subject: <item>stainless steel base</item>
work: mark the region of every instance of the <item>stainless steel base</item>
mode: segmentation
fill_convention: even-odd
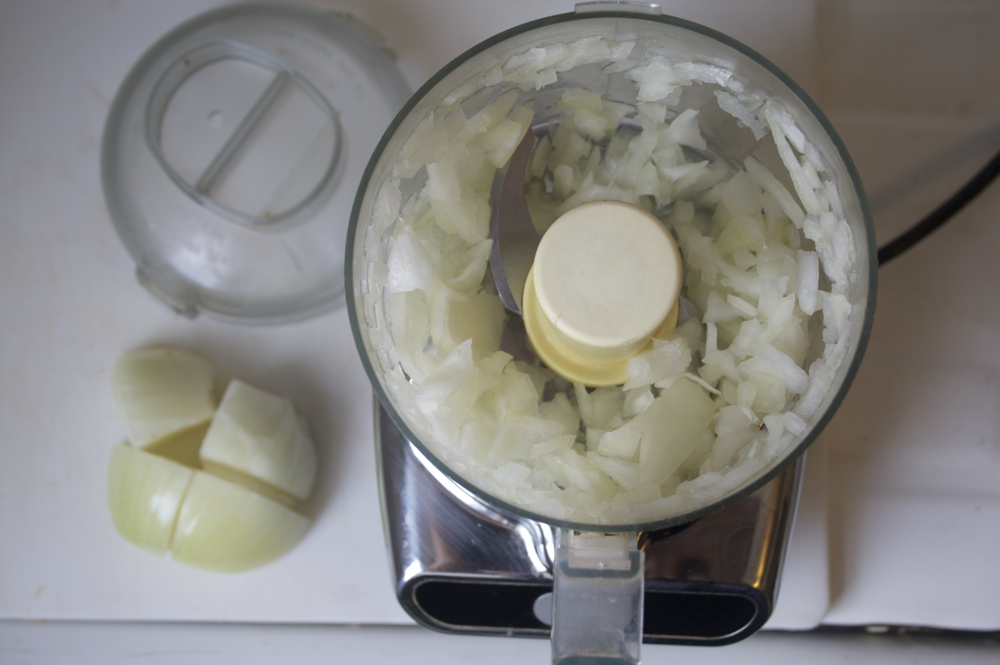
[[[376,406],[376,432],[383,516],[392,561],[395,590],[402,607],[419,623],[440,631],[469,634],[548,637],[555,534],[550,526],[497,510],[479,500],[435,469],[401,433],[381,406]],[[802,466],[801,459],[766,486],[729,507],[682,527],[640,534],[640,547],[646,551],[645,642],[722,646],[750,636],[764,624],[774,608],[786,546],[794,519]]]

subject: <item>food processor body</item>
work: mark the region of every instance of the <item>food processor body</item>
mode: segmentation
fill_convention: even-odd
[[[872,322],[875,296],[874,232],[857,172],[834,130],[804,92],[763,58],[722,34],[670,17],[597,5],[595,12],[579,5],[576,13],[550,17],[503,32],[456,59],[413,96],[384,136],[365,173],[349,226],[347,272],[349,314],[361,356],[380,402],[380,438],[400,441],[390,460],[381,445],[383,497],[396,563],[397,590],[404,607],[433,627],[491,633],[546,634],[532,599],[544,594],[559,560],[560,538],[619,533],[630,534],[633,562],[662,548],[663,569],[646,569],[649,599],[661,582],[671,602],[700,590],[716,601],[738,587],[729,606],[731,618],[718,627],[689,630],[666,626],[660,633],[645,631],[647,640],[708,643],[734,641],[758,628],[769,615],[780,567],[782,546],[793,515],[797,483],[792,464],[820,432],[842,400],[860,362]],[[438,107],[460,105],[469,117],[509,90],[518,90],[518,103],[530,102],[535,130],[560,122],[559,95],[568,88],[582,88],[635,110],[623,120],[638,125],[637,86],[620,68],[593,61],[550,73],[534,87],[496,79],[504,64],[541,46],[576,43],[588,39],[635,43],[634,59],[660,54],[678,61],[699,63],[721,75],[717,82],[705,81],[686,87],[670,112],[695,109],[707,144],[706,156],[740,170],[748,160],[763,164],[791,192],[793,185],[774,141],[719,104],[734,89],[750,89],[762,99],[778,100],[817,152],[832,185],[849,232],[853,265],[841,293],[852,310],[837,349],[838,361],[825,364],[826,386],[803,417],[805,427],[783,451],[726,491],[701,502],[629,521],[590,520],[543,512],[499,496],[469,471],[469,463],[441,446],[391,384],[410,379],[400,368],[390,329],[384,267],[400,201],[386,203],[387,182],[397,186],[403,205],[423,189],[426,175],[393,180],[401,154],[412,147],[408,142]],[[757,573],[735,569],[699,580],[698,559],[683,558],[684,538],[696,539],[704,519],[716,524],[714,547],[726,548],[743,537]],[[491,625],[486,618],[473,624],[435,613],[454,592],[489,594],[498,608],[516,595],[517,614]],[[832,343],[824,339],[822,314],[810,321],[811,341],[805,364],[824,363]],[[427,473],[449,490],[420,499],[410,480]],[[473,580],[503,570],[505,592],[487,589]],[[438,521],[435,508],[416,510],[422,504],[451,504],[446,521]],[[740,525],[726,521],[741,510],[756,517]],[[705,618],[717,612],[711,601],[702,605]],[[635,613],[642,615],[641,585]],[[620,657],[637,660],[637,651]],[[533,613],[523,611],[530,599]]]

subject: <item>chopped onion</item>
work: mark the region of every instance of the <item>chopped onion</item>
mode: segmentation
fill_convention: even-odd
[[[686,341],[681,338],[668,341],[653,340],[653,348],[647,351],[642,352],[628,360],[626,364],[626,372],[627,380],[623,386],[625,390],[651,385],[660,381],[681,375],[687,370],[691,362],[692,356]]]
[[[410,227],[406,227],[397,237],[388,258],[388,269],[387,286],[393,292],[406,292],[419,289],[427,293],[433,293],[437,280],[436,272],[431,258],[419,239]]]
[[[850,231],[828,163],[783,107],[717,64],[673,62],[645,48],[632,60],[634,43],[591,38],[530,48],[458,88],[425,117],[403,147],[391,179],[381,185],[376,213],[380,221],[394,209],[399,214],[388,230],[388,279],[380,281],[388,326],[373,301],[368,334],[385,358],[387,387],[402,415],[436,455],[474,484],[504,500],[551,517],[591,522],[632,522],[678,514],[717,500],[779,458],[828,396],[836,367],[845,357],[852,306],[845,295],[857,272]],[[559,214],[590,201],[618,199],[651,210],[672,206],[664,221],[678,240],[684,271],[685,324],[629,361],[624,386],[591,390],[499,352],[504,313],[486,272],[489,183],[529,126],[531,114],[511,85],[524,90],[540,89],[561,80],[561,73],[590,62],[635,83],[637,103],[631,107],[571,85],[559,91],[555,104],[562,115],[537,142],[527,171],[526,199],[535,227],[543,234]],[[771,133],[778,158],[768,163],[775,173],[752,153],[739,168],[698,154],[709,146],[699,127],[700,111],[675,109],[685,88],[696,82],[712,86],[717,106],[761,141]],[[823,356],[805,372],[807,352],[822,323]],[[506,88],[483,109],[474,106],[488,87],[502,85]],[[399,191],[412,192],[406,201],[395,201]]]
[[[644,482],[660,484],[670,477],[684,461],[700,439],[701,432],[708,428],[717,407],[701,388],[689,380],[682,378],[673,383],[671,387],[663,392],[648,408],[629,422],[625,427],[636,428],[641,434],[639,457],[640,472]]]

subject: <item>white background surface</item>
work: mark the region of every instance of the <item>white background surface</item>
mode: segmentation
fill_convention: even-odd
[[[0,662],[79,662],[66,654],[91,654],[94,662],[187,656],[207,662],[262,662],[285,656],[318,662],[341,648],[356,659],[375,641],[385,659],[419,648],[444,649],[454,663],[486,650],[495,661],[545,661],[548,646],[542,642],[453,638],[414,629],[177,624],[61,623],[51,619],[181,619],[358,624],[409,622],[392,598],[378,512],[367,386],[343,311],[295,327],[249,328],[177,318],[140,288],[104,209],[98,172],[100,136],[110,100],[132,63],[167,29],[221,2],[5,1],[0,8],[0,450],[0,620]],[[994,564],[1000,537],[1000,319],[996,258],[1000,245],[1000,188],[993,188],[934,238],[880,271],[879,305],[869,351],[852,391],[811,455],[810,476],[775,619],[782,626],[897,624],[988,630],[1000,629],[1000,570]],[[884,242],[947,195],[1000,146],[1000,86],[996,86],[1000,6],[988,0],[744,1],[666,2],[664,11],[733,35],[773,60],[818,100],[854,155],[873,205],[879,242]],[[304,542],[280,562],[245,575],[224,577],[187,569],[133,548],[116,537],[106,513],[104,476],[109,448],[124,437],[107,385],[108,372],[121,350],[152,343],[170,343],[200,351],[218,363],[222,377],[235,376],[293,398],[311,422],[323,457],[319,488],[309,507],[317,522]],[[571,3],[546,0],[507,2],[344,0],[335,4],[369,23],[396,45],[401,70],[414,88],[463,50],[507,27],[572,8]],[[764,635],[723,650],[646,649],[646,658],[761,658],[817,645],[859,656],[947,653],[975,660],[989,647],[977,642],[932,646],[900,642]],[[176,641],[197,645],[178,652]]]

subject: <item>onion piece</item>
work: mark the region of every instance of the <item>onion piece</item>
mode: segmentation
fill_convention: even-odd
[[[641,414],[624,426],[638,429],[641,433],[639,456],[640,472],[643,482],[660,483],[676,471],[698,442],[703,431],[710,426],[711,419],[715,412],[715,405],[702,388],[689,380],[683,378],[676,381],[667,389]]]
[[[128,439],[134,446],[147,447],[174,433],[209,421],[215,412],[216,404],[213,392],[214,370],[209,361],[194,353],[177,349],[163,348],[146,348],[128,352],[118,357],[110,380],[113,394],[126,428]]]
[[[173,559],[184,564],[217,572],[236,573],[259,567],[280,557],[297,544],[309,529],[309,519],[281,504],[251,490],[198,470],[194,475],[178,517],[171,548]]]
[[[430,257],[411,227],[405,226],[396,238],[387,261],[388,266],[387,287],[391,293],[421,290],[429,295],[433,293],[437,280],[437,272]]]
[[[642,485],[640,469],[638,463],[612,457],[607,457],[597,452],[588,452],[586,456],[591,463],[606,474],[625,490],[632,490]]]
[[[626,361],[626,374],[627,380],[622,387],[627,390],[653,384],[657,382],[677,376],[685,372],[691,363],[692,355],[685,339],[680,338],[667,341],[653,339],[653,349],[644,351]]]
[[[799,228],[803,226],[805,219],[805,213],[788,191],[764,165],[752,156],[743,161],[748,174],[769,194],[774,198],[791,221]]]
[[[221,465],[272,486],[302,502],[309,496],[315,480],[317,459],[314,445],[304,421],[297,413],[289,400],[267,393],[238,380],[232,380],[228,387],[201,447],[201,459],[205,468],[221,475],[215,465]]]
[[[108,479],[108,497],[112,521],[119,535],[133,544],[161,556],[169,550],[178,513],[195,471],[179,463],[144,451],[126,444],[121,444],[113,448]]]

